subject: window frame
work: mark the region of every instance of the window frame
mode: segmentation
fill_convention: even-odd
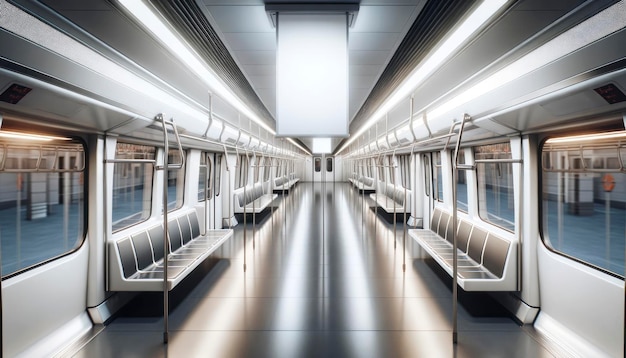
[[[118,144],[122,143],[122,144],[149,148],[153,149],[153,160],[155,160],[155,163],[152,163],[151,171],[152,171],[151,177],[150,188],[149,190],[150,194],[150,208],[147,208],[148,216],[139,221],[137,221],[129,225],[118,227],[113,227],[113,217],[110,218],[112,232],[114,233],[142,223],[150,219],[152,215],[154,208],[155,199],[154,195],[156,174],[156,162],[160,148],[155,145],[138,144],[131,141],[117,141],[115,150],[117,154],[117,148]],[[115,178],[114,176],[112,186],[112,196],[116,189],[115,184]],[[111,202],[112,208],[114,207],[113,198],[111,196]],[[131,163],[114,163],[114,166],[118,164],[133,164]],[[137,163],[146,165],[151,163]],[[130,158],[133,159],[145,159],[143,158]],[[115,173],[115,167],[112,172]],[[146,209],[143,207],[142,211]],[[115,159],[119,159],[116,156]],[[145,185],[145,181],[144,183],[141,185]]]
[[[472,146],[472,154],[475,165],[474,173],[476,178],[476,182],[477,204],[476,202],[478,216],[484,222],[502,229],[515,234],[515,231],[517,224],[515,216],[515,209],[519,204],[515,200],[519,199],[515,195],[515,185],[514,170],[513,166],[514,162],[513,156],[513,152],[510,141],[506,142],[500,142],[478,146]],[[480,160],[482,159],[503,159],[510,160],[510,163],[492,163],[497,165],[510,164],[510,174],[508,169],[506,175],[510,175],[511,185],[511,189],[514,201],[513,205],[513,218],[512,227],[508,227],[499,222],[490,220],[488,217],[483,216],[483,212],[488,212],[487,208],[482,209],[481,202],[481,179],[483,176],[479,175],[479,166],[485,166],[491,163],[482,163],[480,162],[476,163],[476,160]],[[476,148],[494,146],[500,146],[505,145],[509,148],[508,158],[502,158],[502,154],[507,152],[497,152],[497,158],[477,158],[477,153]],[[500,217],[503,221],[506,219]]]
[[[206,200],[210,200],[214,198],[214,191],[213,184],[214,176],[213,172],[214,168],[213,160],[210,156],[214,153],[202,151],[200,154],[199,177],[198,180],[198,202],[203,202]],[[204,184],[204,188],[202,190],[203,194],[206,191],[207,194],[200,196],[200,188],[201,184]],[[203,179],[202,177],[202,171],[203,167],[205,170]]]
[[[222,173],[221,173],[223,154],[221,153],[216,153],[215,157],[214,168],[215,169],[214,174],[215,172],[214,181],[214,197],[219,197],[221,193],[221,187]]]
[[[176,198],[175,205],[170,208],[171,199],[168,194],[168,200],[167,207],[168,213],[175,211],[181,208],[185,205],[185,188],[187,177],[187,164],[188,160],[184,160],[182,167],[178,169],[168,169],[168,173],[164,173],[164,179],[166,183],[169,191],[170,172],[176,173]],[[171,152],[173,157],[179,155],[174,155],[181,149],[177,148],[169,148],[169,153],[164,153],[167,159],[165,160],[169,160]],[[188,158],[189,150],[184,148],[181,150],[183,151],[182,155],[184,158]],[[179,182],[179,178],[182,185],[182,189],[180,189]],[[178,193],[180,191],[181,196],[179,199]],[[160,149],[164,152],[163,148]]]
[[[469,170],[463,169],[457,169],[457,182],[453,184],[457,186],[457,194],[456,198],[457,204],[457,209],[465,213],[469,213],[470,204],[469,201],[469,193],[470,193],[468,185],[468,174]],[[466,192],[465,193],[467,201],[466,203],[459,201],[459,190],[458,190],[460,182],[459,182],[462,176],[464,177],[465,183]],[[458,152],[459,157],[458,162],[459,160],[459,165],[464,165],[468,162],[465,150],[465,148],[459,148],[459,154]],[[454,170],[454,165],[452,167]]]
[[[443,160],[441,151],[434,151],[436,152],[431,152],[431,156],[435,158],[431,158],[431,163],[432,173],[431,178],[433,182],[432,187],[433,199],[438,202],[444,202],[444,191],[445,191],[443,179]],[[439,188],[441,184],[441,192]]]

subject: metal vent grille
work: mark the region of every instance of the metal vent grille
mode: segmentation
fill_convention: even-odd
[[[429,0],[424,7],[402,41],[368,97],[350,125],[350,132],[354,133],[359,126],[364,122],[401,83],[428,53],[459,20],[475,5],[476,1],[460,0],[450,0],[446,1],[434,0]]]
[[[202,10],[197,5],[195,0],[158,0],[153,3],[180,32],[185,38],[238,97],[246,103],[271,127],[275,127],[275,120],[260,99],[238,66],[217,34],[203,14]]]

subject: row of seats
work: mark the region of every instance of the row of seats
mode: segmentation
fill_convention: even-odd
[[[375,191],[374,182],[374,178],[364,176],[360,176],[356,179],[352,178],[349,178],[349,180],[352,184],[356,188],[361,191]]]
[[[109,270],[108,283],[110,291],[163,291],[164,265],[164,244],[168,243],[170,254],[167,258],[168,267],[167,276],[167,289],[171,290],[218,248],[233,235],[233,229],[220,229],[208,231],[205,235],[201,234],[196,210],[193,210],[184,215],[168,220],[168,232],[169,240],[165,240],[163,225],[160,224],[136,231],[109,242]]]
[[[300,180],[296,177],[295,173],[292,173],[287,176],[283,176],[275,178],[274,181],[274,193],[278,193],[287,192]]]
[[[401,186],[396,186],[390,183],[385,184],[384,182],[380,182],[375,193],[371,193],[370,197],[376,204],[378,206],[388,213],[403,213],[405,212],[410,213],[410,206],[411,190],[406,189],[406,206],[405,203],[405,188]]]
[[[262,183],[254,183],[253,185],[236,189],[233,193],[234,197],[233,199],[234,205],[234,213],[241,214],[246,213],[257,214],[261,212],[271,204],[273,200],[277,198],[278,195],[272,192],[266,193]]]
[[[464,219],[457,219],[457,250],[458,284],[466,291],[518,291],[517,266],[517,242],[505,239]],[[439,208],[435,208],[430,223],[430,229],[412,229],[408,231],[410,236],[414,238],[417,242],[448,274],[453,275],[453,236],[454,228],[452,216]]]

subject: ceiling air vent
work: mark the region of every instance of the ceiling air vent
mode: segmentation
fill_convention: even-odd
[[[593,90],[606,100],[609,104],[613,104],[626,101],[626,95],[614,84],[609,84],[595,89]]]
[[[29,93],[33,89],[31,88],[16,84],[11,84],[5,91],[0,94],[0,100],[12,104],[16,104]]]

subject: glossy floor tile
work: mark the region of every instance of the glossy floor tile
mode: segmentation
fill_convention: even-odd
[[[417,245],[403,234],[402,223],[392,227],[369,209],[370,202],[346,184],[322,184],[301,183],[293,192],[275,202],[275,211],[254,226],[238,224],[234,237],[215,253],[216,264],[193,287],[169,314],[170,343],[162,345],[163,317],[157,313],[148,317],[119,316],[74,356],[81,357],[454,357],[552,357],[551,351],[533,339],[532,328],[520,327],[505,315],[475,316],[462,305],[459,310],[459,343],[452,345],[452,299],[448,281],[440,276],[427,260],[416,258]]]

